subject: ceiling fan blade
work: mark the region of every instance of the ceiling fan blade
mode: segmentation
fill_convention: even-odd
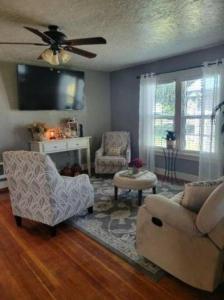
[[[90,52],[87,51],[82,49],[77,48],[70,46],[66,46],[65,45],[64,50],[66,50],[73,53],[89,58],[93,58],[97,56],[97,54]]]
[[[28,45],[43,46],[48,46],[48,44],[38,43],[33,43],[19,42],[0,42],[1,45],[5,45],[3,44],[8,45]]]
[[[24,26],[24,28],[35,34],[41,38],[46,42],[50,44],[55,44],[55,40],[50,37],[44,33],[43,33],[36,29],[30,27]]]
[[[64,41],[64,44],[69,45],[75,45],[73,46],[80,45],[84,45],[101,44],[105,44],[107,43],[106,39],[105,39],[102,37],[93,37],[91,38],[74,39]]]

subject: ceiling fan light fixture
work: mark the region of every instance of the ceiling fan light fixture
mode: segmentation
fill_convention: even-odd
[[[53,55],[53,51],[50,49],[45,49],[41,54],[41,58],[45,61],[49,63],[50,63]]]
[[[60,59],[61,63],[67,63],[71,58],[71,54],[67,51],[63,49],[62,48],[59,52],[58,57],[59,55],[59,61]]]
[[[31,32],[37,36],[42,39],[43,43],[21,42],[0,42],[0,45],[27,45],[44,46],[48,46],[49,48],[43,51],[39,57],[38,55],[38,59],[42,59],[48,63],[52,65],[57,65],[65,63],[69,61],[71,57],[71,53],[76,54],[89,59],[95,58],[97,54],[76,47],[76,46],[89,45],[106,44],[107,42],[105,38],[101,37],[96,37],[73,39],[68,40],[66,36],[63,32],[59,31],[59,27],[56,25],[48,25],[48,31],[42,32],[35,28],[24,26],[25,29]]]
[[[55,65],[59,65],[60,64],[59,60],[59,56],[58,53],[54,54],[54,52],[52,56],[51,63],[49,64]]]
[[[45,61],[52,65],[59,65],[59,62],[58,53],[56,53],[54,54],[53,50],[49,48],[49,49],[44,50],[41,54],[41,58]]]

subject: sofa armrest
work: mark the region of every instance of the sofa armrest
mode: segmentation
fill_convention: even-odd
[[[63,178],[65,186],[66,189],[70,187],[70,186],[73,187],[76,185],[77,185],[81,183],[88,185],[92,186],[91,185],[90,180],[88,175],[86,174],[82,174],[74,177],[66,176],[60,176]]]
[[[101,147],[96,151],[95,156],[96,159],[102,156],[103,156],[103,148]]]
[[[90,182],[89,177],[88,175],[84,174],[73,177],[69,177],[63,176],[62,177],[64,181],[64,190],[67,196],[68,201],[76,201],[80,202],[80,207],[87,207],[85,208],[92,206],[94,202],[94,191],[93,187]]]
[[[194,235],[203,236],[198,230],[195,224],[197,215],[193,212],[185,208],[178,203],[167,198],[161,195],[151,195],[146,198],[144,204],[145,209],[154,217],[176,229],[183,231],[190,235]]]

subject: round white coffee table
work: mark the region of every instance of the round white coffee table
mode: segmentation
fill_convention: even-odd
[[[115,200],[119,199],[118,198],[118,188],[119,188],[123,189],[138,190],[138,204],[141,205],[142,201],[142,192],[143,190],[152,188],[153,192],[153,194],[156,194],[156,192],[157,176],[153,173],[149,171],[143,171],[145,172],[141,174],[135,178],[130,177],[122,176],[128,170],[122,171],[117,172],[114,176],[113,181],[115,196]]]

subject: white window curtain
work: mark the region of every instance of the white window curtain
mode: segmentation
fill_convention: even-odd
[[[142,75],[140,79],[140,90],[139,113],[139,156],[143,161],[145,165],[152,173],[155,169],[154,141],[154,116],[155,106],[156,84],[156,77],[152,75]]]
[[[223,175],[223,140],[221,132],[221,125],[223,121],[223,113],[217,113],[215,121],[212,121],[211,117],[206,119],[206,116],[211,116],[214,109],[218,104],[224,100],[224,59],[221,64],[217,63],[213,65],[209,65],[205,62],[203,69],[203,75],[202,100],[201,107],[202,111],[200,139],[199,173],[199,180],[209,180],[217,178]]]

